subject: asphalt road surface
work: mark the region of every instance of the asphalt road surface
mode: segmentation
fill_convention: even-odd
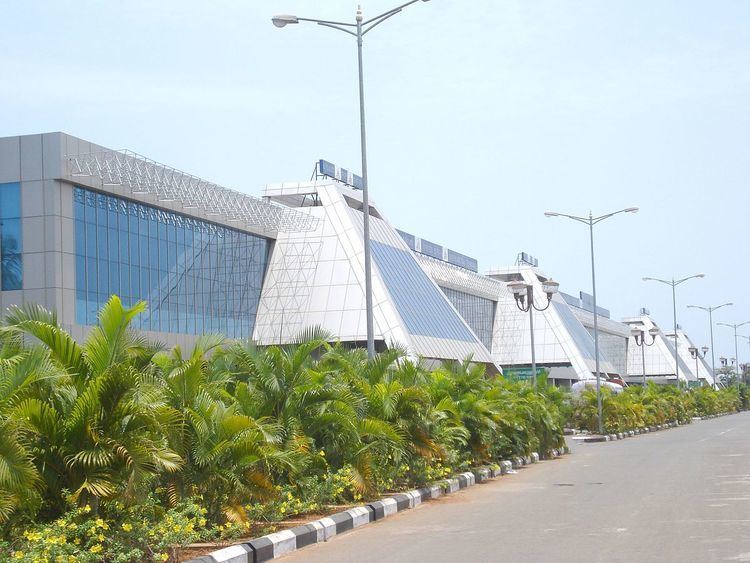
[[[587,444],[572,442],[572,455],[530,466],[517,473],[427,503],[397,515],[284,557],[284,562],[462,561],[594,561],[663,562],[750,561],[750,413],[741,413],[615,442]]]

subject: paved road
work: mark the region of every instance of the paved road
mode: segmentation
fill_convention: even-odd
[[[531,466],[515,474],[428,503],[283,558],[286,563],[299,562],[452,561],[614,561],[661,562],[750,561],[750,413],[742,413],[617,442],[572,445],[573,455]]]

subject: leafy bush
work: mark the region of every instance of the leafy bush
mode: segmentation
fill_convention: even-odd
[[[671,386],[658,386],[650,382],[645,387],[635,386],[626,387],[620,394],[614,394],[607,388],[602,388],[602,419],[605,432],[619,432],[677,421],[684,423],[690,422],[692,416],[702,416],[735,410],[738,405],[736,390],[730,389],[715,390],[708,387],[686,390]],[[595,389],[587,389],[573,401],[572,423],[579,428],[594,432],[598,431],[597,401]]]
[[[146,308],[142,302],[129,309],[114,295],[99,313],[99,325],[79,344],[58,325],[55,315],[35,305],[12,309],[0,329],[0,532],[8,541],[0,547],[0,558],[17,552],[28,560],[129,561],[169,558],[170,548],[192,542],[234,537],[252,531],[251,523],[271,523],[318,510],[326,505],[357,503],[385,492],[423,485],[458,471],[536,450],[543,454],[563,444],[562,430],[569,405],[565,395],[542,378],[533,385],[507,381],[468,359],[430,369],[394,347],[369,360],[364,350],[346,348],[318,329],[305,332],[294,345],[259,348],[248,342],[229,342],[216,335],[204,335],[186,355],[178,346],[164,351],[129,329],[134,318]]]
[[[110,562],[149,561],[168,561],[175,546],[182,546],[202,539],[217,538],[222,535],[218,528],[210,526],[205,517],[205,510],[195,501],[180,502],[175,508],[164,511],[151,500],[134,507],[126,508],[118,502],[106,507],[101,515],[95,515],[89,505],[73,508],[51,522],[28,527],[8,548],[13,558],[29,561],[52,561],[91,562],[104,560]]]

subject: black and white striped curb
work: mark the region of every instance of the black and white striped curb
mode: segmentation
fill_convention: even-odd
[[[620,440],[642,434],[654,432],[684,425],[685,424],[678,421],[673,421],[668,423],[642,428],[638,428],[624,432],[601,435],[593,435],[580,438],[573,438],[574,440],[586,443],[606,442]],[[691,420],[698,421],[737,413],[733,412],[726,412],[717,414],[702,416],[704,417],[693,417]]]
[[[515,469],[540,461],[540,455],[533,452],[529,457],[501,461],[497,464],[477,468],[437,482],[429,486],[393,495],[365,505],[352,508],[290,529],[277,532],[240,544],[230,546],[191,560],[186,563],[261,563],[313,544],[325,542],[333,537],[373,522],[387,518],[399,512],[411,509],[422,503],[501,476],[515,473]],[[554,458],[570,452],[566,445],[563,449],[552,451],[549,458]]]

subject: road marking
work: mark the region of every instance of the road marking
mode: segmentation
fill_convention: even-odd
[[[721,436],[733,430],[738,427],[733,427],[723,431],[716,435],[707,437],[702,439],[698,440],[699,442],[703,442],[716,437]]]

